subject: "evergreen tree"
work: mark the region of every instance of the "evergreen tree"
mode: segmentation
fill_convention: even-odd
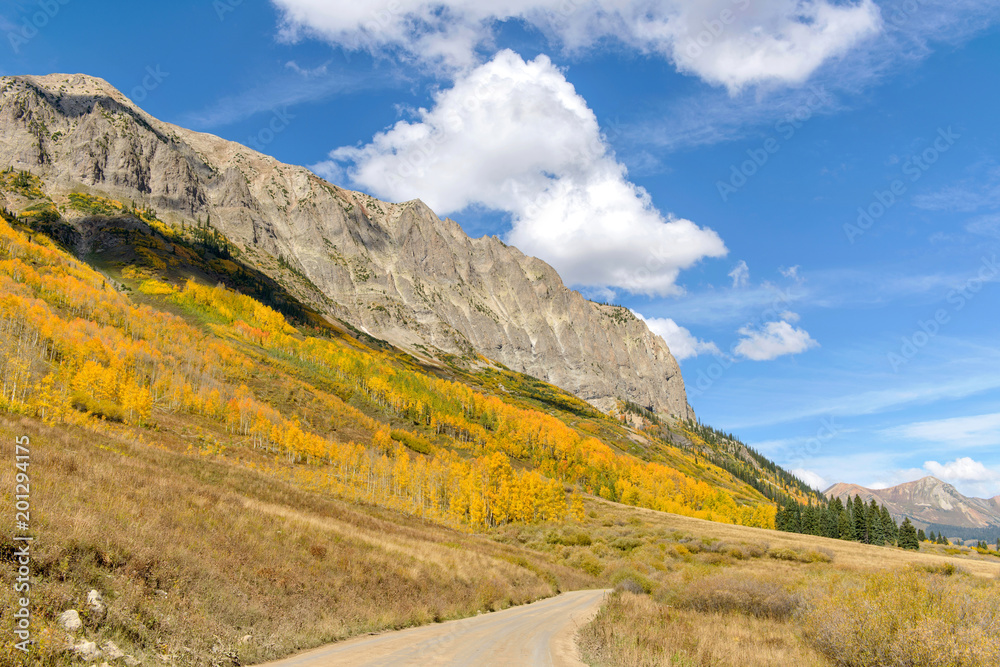
[[[895,545],[898,539],[898,526],[885,506],[881,505],[880,512],[882,524],[882,529],[885,541],[892,545]]]
[[[853,517],[855,529],[855,539],[860,542],[865,543],[869,543],[869,536],[866,506],[859,494],[855,496],[854,505],[854,515]]]
[[[918,532],[918,539],[921,543],[922,542],[928,541],[928,538],[923,529],[919,529]]]
[[[849,514],[845,510],[838,518],[839,538],[843,540],[849,540],[853,541],[855,539],[853,523]]]
[[[818,508],[813,505],[811,498],[808,504],[802,514],[802,527],[801,532],[810,535],[819,535],[819,531]]]
[[[885,545],[886,539],[882,517],[880,510],[873,498],[870,502],[868,509],[869,543],[880,546]]]
[[[824,533],[826,537],[835,539],[839,537],[839,513],[831,502],[827,507],[824,513],[825,520]]]
[[[919,550],[920,546],[917,537],[917,532],[907,516],[904,521],[900,529],[899,542],[899,546],[904,549]]]

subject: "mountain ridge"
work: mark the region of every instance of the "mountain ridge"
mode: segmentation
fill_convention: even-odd
[[[302,167],[290,166],[234,142],[160,121],[149,115],[105,81],[83,75],[0,77],[0,163],[35,172],[57,197],[83,191],[155,207],[168,224],[205,224],[224,235],[249,262],[315,309],[417,355],[437,359],[457,357],[476,365],[479,355],[564,388],[608,412],[622,399],[685,419],[693,418],[679,367],[665,342],[625,308],[594,303],[564,285],[553,267],[492,237],[469,238],[455,221],[438,218],[421,200],[391,204],[329,183]]]
[[[1000,527],[1000,504],[997,497],[989,499],[967,497],[952,485],[930,475],[920,479],[884,489],[872,489],[854,484],[842,483],[834,484],[823,492],[827,497],[845,499],[859,495],[866,503],[875,498],[876,503],[884,505],[897,520],[908,517],[919,527],[938,526],[950,526],[973,529]]]

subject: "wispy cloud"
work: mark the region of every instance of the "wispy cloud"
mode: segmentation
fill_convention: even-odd
[[[983,447],[1000,445],[1000,413],[988,414],[924,421],[907,424],[883,430],[882,434],[890,437],[946,445],[953,447]]]
[[[805,404],[794,405],[784,404],[779,411],[766,412],[730,425],[734,429],[752,428],[792,423],[832,415],[839,417],[856,417],[879,414],[902,408],[960,399],[1000,388],[1000,378],[995,374],[970,375],[950,380],[943,376],[939,380],[912,384],[902,387],[893,387],[829,396],[816,396]]]
[[[1000,167],[991,162],[970,167],[970,171],[975,172],[970,177],[931,193],[922,194],[914,198],[914,205],[920,208],[937,211],[942,210],[970,213],[1000,207]]]
[[[807,117],[834,114],[857,104],[856,97],[898,71],[918,63],[934,52],[936,46],[960,44],[1000,21],[1000,4],[978,0],[884,0],[879,3],[883,28],[878,35],[862,42],[839,57],[828,60],[814,72],[807,87],[785,88],[760,88],[734,96],[718,90],[700,89],[683,96],[675,96],[658,108],[649,110],[647,116],[626,122],[622,137],[638,149],[647,149],[651,145],[670,151],[733,140],[768,131],[780,139],[783,134],[777,126],[797,114]],[[814,102],[817,93],[822,99],[821,105]]]
[[[288,106],[320,100],[337,94],[350,93],[391,84],[396,80],[386,73],[328,71],[327,63],[315,68],[303,68],[292,61],[286,64],[286,73],[274,76],[268,80],[237,94],[224,97],[205,108],[182,115],[178,122],[182,125],[204,130],[227,126],[262,112],[267,112]]]

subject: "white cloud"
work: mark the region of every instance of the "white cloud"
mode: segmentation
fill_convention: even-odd
[[[647,318],[637,312],[633,311],[635,315],[645,322],[652,332],[662,337],[667,344],[672,354],[678,361],[697,356],[704,353],[720,355],[720,351],[714,342],[704,341],[697,338],[687,329],[679,325],[670,318]]]
[[[433,63],[448,71],[469,68],[479,61],[477,50],[491,46],[496,23],[515,18],[541,31],[553,45],[570,52],[585,51],[611,39],[641,53],[655,54],[670,60],[678,70],[735,91],[747,85],[772,82],[796,85],[806,80],[819,66],[881,30],[880,10],[872,0],[844,3],[827,0],[773,0],[763,3],[746,0],[673,0],[655,3],[644,0],[493,0],[395,0],[391,3],[359,0],[352,3],[331,3],[327,0],[271,0],[283,14],[283,36],[294,41],[304,35],[318,37],[351,49],[363,49]]]
[[[732,288],[739,288],[746,287],[749,282],[749,269],[745,260],[740,260],[736,266],[727,274],[732,280]]]
[[[783,268],[779,269],[780,274],[787,278],[794,280],[800,280],[798,273],[800,266],[795,264],[794,266],[787,268]]]
[[[917,422],[881,431],[888,436],[966,447],[976,447],[995,446],[1000,444],[1000,413],[988,414]]]
[[[974,482],[993,481],[1000,480],[1000,472],[987,468],[982,462],[976,461],[969,457],[962,457],[944,464],[934,461],[926,461],[923,468],[929,473],[934,476],[947,481],[956,480],[954,481]]]
[[[648,192],[628,181],[626,172],[602,136],[595,114],[558,69],[543,55],[528,63],[507,49],[489,62],[459,76],[452,88],[436,94],[433,109],[420,109],[416,122],[401,121],[362,146],[333,150],[330,161],[313,166],[320,174],[329,174],[345,164],[351,181],[381,197],[398,201],[419,197],[440,214],[452,213],[474,205],[507,212],[513,217],[508,241],[528,254],[538,256],[553,265],[568,284],[586,287],[610,286],[638,293],[665,295],[679,293],[675,281],[680,271],[707,257],[721,257],[728,251],[717,233],[687,220],[662,215],[653,205]]]
[[[790,471],[794,475],[811,487],[821,491],[825,490],[831,486],[822,476],[810,470],[804,469],[795,469]]]
[[[974,167],[977,172],[974,176],[930,193],[922,194],[914,198],[914,203],[917,207],[929,210],[939,210],[969,212],[974,212],[984,209],[992,209],[1000,206],[1000,167],[990,163],[982,163]]]
[[[755,361],[770,360],[789,354],[797,354],[819,345],[804,329],[793,327],[787,320],[766,322],[760,329],[749,326],[741,328],[738,332],[742,337],[733,350],[740,355]],[[787,313],[797,319],[797,315],[793,313]]]
[[[979,217],[966,224],[965,229],[968,232],[979,235],[1000,238],[1000,214],[993,214]]]

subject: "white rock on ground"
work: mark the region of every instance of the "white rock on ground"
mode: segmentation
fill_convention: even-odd
[[[103,614],[106,609],[102,596],[98,590],[91,590],[87,596],[87,603],[92,611],[99,614]]]
[[[105,656],[106,657],[111,660],[116,660],[126,656],[123,652],[114,642],[108,641],[103,645],[102,650]]]
[[[73,650],[82,660],[89,662],[95,661],[102,655],[95,642],[84,640],[82,640],[74,646]]]
[[[63,612],[58,618],[59,625],[69,632],[78,632],[82,627],[82,622],[76,609],[70,609]]]

